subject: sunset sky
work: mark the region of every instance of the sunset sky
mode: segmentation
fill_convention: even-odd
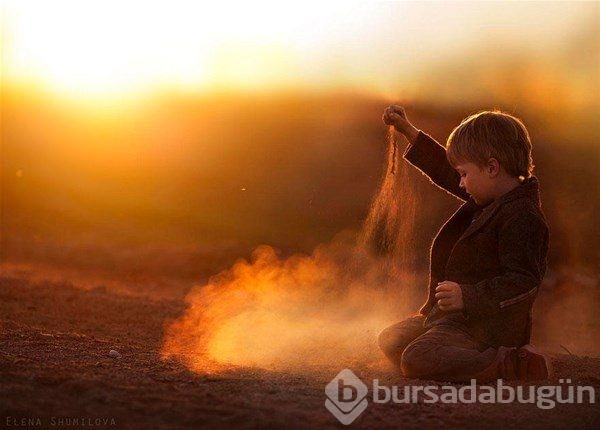
[[[8,237],[5,255],[52,261],[73,259],[63,251],[68,243],[76,260],[94,250],[87,263],[111,266],[115,244],[141,249],[154,243],[177,251],[163,264],[188,270],[178,246],[232,247],[232,259],[259,243],[308,251],[342,229],[358,227],[378,185],[387,140],[381,113],[388,103],[404,104],[416,126],[443,142],[463,117],[482,109],[501,109],[523,118],[534,141],[536,172],[545,184],[545,205],[556,223],[561,225],[554,261],[592,261],[589,238],[593,232],[594,200],[600,137],[597,114],[600,104],[600,2],[320,2],[268,3],[264,2],[0,0],[2,57],[0,206],[0,233]],[[428,201],[427,222],[445,209]],[[210,257],[193,273],[209,273]],[[426,256],[428,241],[421,242]]]
[[[167,87],[192,92],[227,90],[276,91],[280,89],[349,89],[386,95],[401,87],[406,91],[418,91],[415,80],[436,65],[478,54],[496,56],[508,52],[535,56],[541,61],[551,61],[556,52],[565,50],[583,29],[597,24],[598,3],[552,2],[545,3],[395,2],[388,3],[356,2],[299,2],[292,4],[269,2],[222,3],[172,1],[52,1],[6,0],[2,21],[3,78],[5,82],[31,84],[72,97],[92,98],[131,95]]]

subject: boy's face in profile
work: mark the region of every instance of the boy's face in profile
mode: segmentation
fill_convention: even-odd
[[[478,165],[472,162],[462,160],[454,167],[460,176],[460,182],[459,186],[469,194],[479,206],[486,206],[491,203],[494,199],[493,195],[494,185],[493,179],[494,175],[490,175],[485,168]]]

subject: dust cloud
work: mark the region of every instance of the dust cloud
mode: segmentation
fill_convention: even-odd
[[[216,371],[228,366],[249,366],[277,370],[301,370],[313,367],[380,366],[383,358],[377,347],[377,333],[386,326],[410,315],[416,309],[413,284],[416,280],[412,266],[412,237],[416,202],[405,163],[399,162],[399,137],[391,129],[388,134],[388,157],[382,179],[361,232],[341,232],[329,243],[318,246],[310,255],[298,254],[283,259],[273,247],[262,246],[255,249],[249,261],[239,260],[231,268],[212,277],[206,285],[198,285],[186,296],[187,308],[186,314],[168,326],[162,352],[163,357],[180,359],[195,371],[204,372]]]

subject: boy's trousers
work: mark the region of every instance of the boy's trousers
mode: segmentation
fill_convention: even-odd
[[[379,336],[379,345],[385,354],[395,365],[399,366],[402,372],[406,377],[444,381],[468,381],[473,378],[482,381],[505,377],[503,369],[507,354],[510,348],[501,347],[497,349],[477,342],[471,337],[467,331],[455,326],[447,325],[435,325],[428,329],[424,327],[425,316],[419,315],[407,319],[384,329]]]

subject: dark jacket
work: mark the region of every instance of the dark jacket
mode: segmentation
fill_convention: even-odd
[[[546,269],[549,229],[540,205],[538,178],[532,177],[484,208],[477,205],[459,185],[460,177],[447,161],[445,148],[421,131],[414,143],[407,148],[403,157],[424,173],[438,186],[465,202],[442,227],[433,241],[430,256],[430,278],[428,299],[419,312],[427,317],[424,325],[447,324],[466,330],[484,345],[499,346],[521,346],[530,342],[531,330],[531,309]],[[440,310],[434,296],[437,283],[445,280],[454,281],[460,285],[465,307],[463,312],[446,313]]]

